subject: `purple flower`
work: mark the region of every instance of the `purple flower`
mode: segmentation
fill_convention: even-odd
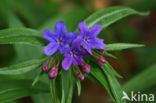
[[[64,22],[60,21],[56,23],[55,27],[55,31],[54,31],[47,29],[43,32],[43,37],[49,41],[50,43],[46,46],[44,48],[44,53],[48,56],[53,55],[58,49],[60,53],[63,54],[69,46],[69,45],[77,36],[77,32],[73,32],[67,33],[66,26]]]
[[[68,70],[72,64],[73,62],[74,65],[78,65],[82,63],[83,61],[82,55],[83,56],[89,55],[88,54],[85,50],[81,49],[80,50],[79,43],[75,42],[73,42],[72,47],[71,47],[66,51],[64,55],[65,57],[62,63],[62,68],[63,66],[64,70]]]
[[[98,39],[97,36],[100,32],[102,29],[102,27],[98,24],[96,24],[91,28],[89,30],[85,22],[81,22],[79,25],[80,36],[75,40],[80,43],[81,46],[82,44],[83,48],[85,48],[91,55],[92,53],[91,48],[102,49],[104,49],[106,46],[107,45],[103,43],[103,39]]]

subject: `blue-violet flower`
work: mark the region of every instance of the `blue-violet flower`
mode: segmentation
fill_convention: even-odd
[[[63,66],[64,70],[68,70],[72,64],[73,63],[75,65],[79,65],[83,62],[83,58],[82,57],[87,55],[89,54],[85,51],[87,50],[80,49],[79,43],[78,42],[74,42],[73,40],[73,43],[71,47],[66,51],[64,55],[65,57],[62,63],[62,68]]]
[[[60,21],[56,23],[55,27],[55,31],[53,31],[49,29],[44,30],[43,35],[43,37],[49,41],[50,43],[46,46],[44,48],[44,53],[48,56],[52,55],[59,50],[60,53],[62,54],[66,51],[69,46],[69,45],[77,36],[77,32],[73,32],[67,33],[67,31],[65,23],[61,21]]]
[[[97,36],[100,32],[102,29],[102,27],[98,24],[96,24],[91,28],[89,30],[85,22],[81,22],[79,25],[80,36],[76,38],[76,41],[80,43],[81,46],[82,44],[83,48],[85,48],[92,56],[92,52],[91,49],[93,48],[100,49],[104,49],[106,46],[107,45],[103,43],[103,39],[101,39],[97,38]]]

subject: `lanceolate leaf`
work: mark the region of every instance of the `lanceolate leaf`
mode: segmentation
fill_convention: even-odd
[[[66,103],[71,103],[72,102],[73,88],[73,76],[72,71],[71,69],[69,73],[70,73],[69,85],[68,88],[68,93],[66,95]]]
[[[43,38],[41,36],[41,32],[36,31],[36,30],[25,28],[12,28],[8,29],[0,30],[0,44],[26,44],[38,46],[42,46],[44,45],[43,40]]]
[[[78,92],[78,96],[80,96],[81,92],[81,83],[79,79],[77,77],[76,79],[76,83]]]
[[[123,87],[126,92],[129,93],[132,91],[136,91],[149,89],[150,88],[156,84],[156,80],[155,82],[156,76],[156,64],[153,65],[145,70],[139,74],[137,75],[125,84]]]
[[[34,95],[32,94],[43,93],[48,92],[48,86],[42,83],[41,82],[36,85],[37,86],[32,87],[31,85],[32,81],[30,80],[13,80],[11,81],[6,81],[0,82],[1,86],[0,84],[0,103],[3,103],[17,99],[22,97],[29,96]]]
[[[112,93],[111,89],[109,85],[109,83],[106,76],[98,65],[91,65],[91,72],[88,76],[87,74],[87,77],[96,83],[97,83],[103,86],[104,88],[105,86],[105,88],[109,94],[112,98],[113,99],[115,99]]]
[[[111,90],[115,99],[116,103],[126,103],[123,99],[122,101],[123,94],[122,93],[122,89],[114,74],[115,73],[110,72],[109,69],[111,69],[107,66],[105,66],[101,67],[101,68],[106,76],[108,80]]]
[[[123,43],[115,43],[113,44],[107,44],[106,48],[104,49],[107,51],[117,51],[126,49],[131,48],[143,47],[145,45],[141,44],[137,44]]]
[[[107,67],[109,72],[113,74],[115,76],[116,76],[120,78],[122,78],[122,76],[116,72],[113,68],[109,63],[109,62],[106,61],[105,67]]]
[[[36,59],[24,62],[23,63],[11,66],[2,68],[0,68],[0,75],[17,75],[26,73],[35,69],[41,65],[42,65],[42,63],[46,60],[48,59],[46,58],[42,59]]]
[[[36,58],[34,59],[41,57],[41,56],[43,53],[42,49],[44,48],[39,46],[35,46],[20,44],[16,44],[15,46],[14,44],[15,54],[16,52],[16,57],[13,61],[13,63],[18,62],[20,62],[23,61],[21,62],[32,59]],[[20,29],[24,27],[24,25],[20,20],[15,14],[15,13],[10,10],[9,12],[8,10],[8,17],[7,15],[9,28],[16,28],[14,29],[20,28]],[[28,33],[29,35],[29,33],[34,32],[33,34],[37,34],[34,36],[39,36],[42,34],[38,33],[37,32],[37,31],[30,29],[26,32],[28,32],[27,35]],[[12,33],[13,35],[15,34],[13,33]],[[29,32],[28,31],[31,31]],[[20,33],[21,35],[21,32]],[[7,34],[8,36],[8,33]],[[33,53],[34,52],[36,53]]]
[[[99,84],[103,86],[104,88],[105,86],[105,88],[113,100],[117,103],[125,103],[125,101],[122,101],[122,89],[119,83],[116,78],[116,76],[119,77],[121,77],[111,66],[107,61],[106,64],[102,67],[97,64],[95,66],[95,60],[93,64],[93,62],[90,62],[91,69],[91,73],[88,75],[86,76],[90,79]]]
[[[95,24],[101,24],[102,27],[105,28],[112,24],[113,23],[127,16],[136,14],[141,15],[143,15],[144,16],[149,14],[149,12],[139,12],[133,9],[127,7],[115,6],[117,7],[112,7],[101,10],[94,13],[85,20],[87,23],[89,28],[91,27]]]
[[[59,101],[57,94],[56,87],[56,80],[54,79],[52,80],[50,80],[50,88],[51,98],[53,103],[58,103]]]

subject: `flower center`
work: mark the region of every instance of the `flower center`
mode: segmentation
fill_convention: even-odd
[[[84,38],[84,41],[87,42],[88,42],[88,38]]]
[[[71,51],[71,55],[74,56],[77,54],[73,51]]]
[[[61,40],[60,38],[58,41],[59,44],[62,44],[63,42],[62,38]]]

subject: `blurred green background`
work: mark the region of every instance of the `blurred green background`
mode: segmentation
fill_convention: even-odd
[[[118,57],[118,59],[106,58],[115,69],[119,73],[123,76],[123,79],[120,79],[121,84],[123,85],[133,77],[149,67],[156,64],[156,4],[156,0],[0,0],[0,29],[2,29],[14,27],[13,23],[18,27],[25,27],[37,29],[42,31],[46,28],[54,29],[54,25],[47,25],[52,21],[62,20],[66,19],[71,22],[82,21],[88,16],[94,12],[111,6],[127,6],[135,9],[139,11],[150,11],[150,15],[145,17],[139,16],[131,16],[121,20],[107,28],[102,31],[101,35],[104,39],[106,43],[127,42],[125,43],[142,43],[146,45],[144,48],[131,49],[112,53]],[[24,45],[0,45],[0,67],[3,67],[9,65],[18,63],[30,59],[39,57],[42,53],[39,48],[36,48]],[[73,103],[105,103],[108,101],[109,97],[107,93],[104,88],[94,83],[89,80],[82,81],[82,93],[80,97],[77,96],[77,92],[76,87],[74,91]],[[30,97],[23,98],[16,101],[16,103],[33,103],[35,96],[34,98]],[[150,87],[142,92],[149,92],[154,93],[156,90],[154,82]],[[67,22],[67,26],[71,30],[75,30],[71,27],[77,25],[76,23],[71,25]],[[44,103],[39,99],[40,102],[34,102],[37,103]],[[42,96],[38,95],[35,97],[39,98]],[[154,79],[150,81],[155,81]],[[141,78],[143,79],[147,77]],[[156,74],[156,67],[155,72]]]

